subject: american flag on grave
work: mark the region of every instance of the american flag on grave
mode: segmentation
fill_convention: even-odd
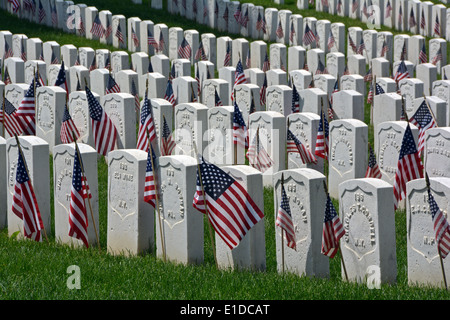
[[[339,242],[341,237],[345,234],[345,230],[333,204],[329,194],[327,194],[327,199],[323,224],[322,239],[322,244],[321,253],[329,257],[329,258],[333,258],[336,254],[339,249]]]
[[[265,106],[266,104],[266,99],[267,81],[267,77],[265,73],[264,75],[264,80],[263,84],[260,89],[260,104],[261,106]]]
[[[398,67],[394,76],[394,80],[397,82],[398,82],[403,79],[407,78],[411,77],[410,76],[405,63],[404,60],[402,60]]]
[[[11,3],[12,9],[14,13],[17,13],[20,8],[20,4],[19,0],[8,0],[9,3]]]
[[[383,42],[382,47],[380,52],[380,56],[382,57],[386,57],[385,56],[389,50],[389,48],[386,42],[386,39],[383,39]]]
[[[303,45],[307,46],[316,41],[316,38],[313,32],[310,28],[308,24],[307,23],[304,32],[303,41]]]
[[[144,201],[150,204],[156,209],[156,205],[157,189],[155,183],[155,177],[154,173],[156,168],[152,168],[156,161],[156,156],[152,147],[151,144],[147,151],[147,160],[146,173],[144,187]],[[153,161],[153,166],[152,164]]]
[[[287,131],[286,143],[287,141],[287,153],[299,153],[301,159],[304,164],[316,164],[317,160],[315,156],[311,153],[309,149],[307,149],[305,145],[300,142],[300,141],[293,133],[289,128]]]
[[[203,42],[201,40],[200,43],[195,55],[195,59],[198,60],[202,61],[206,61],[208,60],[203,46]]]
[[[369,69],[363,79],[364,79],[365,82],[371,82],[373,78],[372,69],[373,68],[369,68]]]
[[[401,28],[403,24],[403,16],[402,7],[400,3],[398,18],[398,24]]]
[[[406,41],[405,39],[403,45],[402,50],[400,56],[400,60],[406,60],[407,58],[407,52]]]
[[[137,145],[136,149],[147,151],[149,147],[149,142],[151,143],[157,136],[153,116],[151,103],[147,96],[146,98],[145,96],[143,105],[141,109],[139,128],[138,132]]]
[[[233,126],[233,142],[235,145],[239,145],[244,148],[248,148],[248,136],[247,127],[244,120],[241,112],[236,102],[234,102]]]
[[[442,50],[440,46],[439,49],[436,54],[433,58],[431,62],[433,65],[437,65],[438,62],[442,62]]]
[[[23,221],[24,235],[25,237],[37,241],[42,241],[42,236],[41,232],[44,228],[37,200],[35,195],[33,186],[28,173],[27,165],[22,153],[19,149],[13,198],[12,205],[12,212]],[[40,183],[37,180],[36,183]]]
[[[161,139],[161,156],[167,156],[171,155],[176,146],[176,144],[173,138],[172,133],[168,125],[165,117],[163,115],[163,127]]]
[[[4,126],[6,130],[11,137],[22,134],[23,131],[22,126],[22,122],[25,121],[22,117],[15,117],[16,109],[10,101],[5,97],[4,100],[4,104],[1,105],[0,121]],[[26,121],[24,124],[26,125]]]
[[[55,54],[52,48],[52,53],[51,60],[50,64],[59,64],[59,60],[57,56]]]
[[[296,34],[294,24],[292,19],[290,26],[290,28],[289,39],[290,43],[294,43],[294,39]]]
[[[83,173],[81,155],[76,144],[75,149],[73,172],[72,181],[71,194],[69,218],[69,230],[68,235],[82,241],[87,248],[89,247],[88,232],[87,230],[88,226],[88,220],[85,202],[85,198],[91,198],[91,194],[85,191],[88,187],[86,178]]]
[[[61,142],[65,144],[71,143],[77,141],[80,136],[79,132],[71,116],[70,115],[67,105],[65,105],[64,109],[64,113],[61,126],[60,132]]]
[[[373,83],[370,83],[369,90],[367,98],[367,103],[370,104],[374,101],[373,100],[374,92]]]
[[[56,8],[56,2],[54,6],[51,5],[51,1],[49,2],[51,14],[52,25],[55,27],[59,26],[58,25],[58,18]]]
[[[335,84],[332,92],[330,96],[330,101],[332,105],[333,102],[333,97],[334,93],[340,92],[339,91],[339,77],[338,77],[335,82]]]
[[[315,74],[327,74],[328,72],[325,66],[321,60],[320,58],[318,64]]]
[[[23,3],[24,9],[27,11],[32,11],[32,1],[30,0],[24,0]],[[7,1],[10,2],[10,0]],[[16,1],[18,0],[13,0]]]
[[[98,14],[97,14],[93,22],[93,24],[90,31],[92,35],[98,37],[98,38],[102,38],[105,34],[106,31],[104,27],[103,27]]]
[[[241,24],[242,15],[241,10],[241,4],[238,4],[238,5],[235,12],[233,16],[234,16],[235,19],[238,24]]]
[[[281,21],[279,21],[278,26],[276,30],[276,34],[277,38],[282,39],[284,36],[284,34],[282,26]]]
[[[223,106],[222,100],[221,100],[219,95],[216,89],[215,90],[215,106]]]
[[[271,167],[272,167],[274,163],[270,156],[262,145],[260,140],[259,133],[259,127],[251,143],[249,143],[248,152],[247,150],[246,156],[249,161],[249,164],[263,173]]]
[[[39,23],[42,23],[43,21],[46,17],[46,12],[41,2],[41,0],[39,0],[39,6],[38,15],[39,15],[38,17]]]
[[[438,14],[436,14],[436,17],[434,26],[433,31],[434,31],[434,35],[438,36],[439,38],[441,34],[441,32]]]
[[[412,7],[411,8],[409,20],[409,26],[411,29],[415,27],[417,25],[416,22],[414,14],[414,11]]]
[[[35,135],[35,90],[39,87],[41,87],[41,83],[38,80],[38,74],[36,73],[35,77],[34,77],[29,87],[16,112],[15,116],[22,118],[22,124],[21,122],[23,133],[26,135]]]
[[[357,49],[357,54],[363,55],[364,54],[365,46],[364,40],[362,36],[361,39],[361,40],[359,45]]]
[[[229,40],[227,43],[226,51],[224,59],[224,67],[231,66],[231,45]]]
[[[352,0],[352,8],[351,6],[352,10],[352,13],[355,13],[356,9],[357,10],[359,6],[359,1],[356,0]]]
[[[124,41],[124,34],[122,32],[121,28],[120,23],[117,24],[117,28],[115,34],[115,35],[117,38],[119,42],[119,44],[122,43],[123,45]]]
[[[349,44],[353,52],[353,53],[357,53],[357,49],[356,45],[353,40],[350,34],[349,35]]]
[[[438,251],[442,259],[445,259],[450,251],[450,227],[446,218],[443,212],[439,207],[436,202],[432,194],[430,189],[428,189],[428,202],[432,218],[434,233],[435,231],[435,240],[437,244]]]
[[[191,54],[191,47],[187,41],[184,37],[178,49],[178,56],[181,58],[190,60]]]
[[[137,90],[136,84],[133,78],[131,85],[131,87],[130,94],[133,95],[135,103],[135,108],[136,114],[139,114],[140,108],[140,103],[139,94]]]
[[[85,27],[85,25],[83,21],[83,17],[80,15],[78,18],[78,20],[77,27],[76,27],[79,34],[83,36],[84,36],[86,32]]]
[[[108,16],[105,17],[106,21],[105,35],[105,39],[109,38],[109,37],[112,33],[112,25]]]
[[[328,100],[328,117],[330,121],[334,119],[334,111],[330,100],[326,99]]]
[[[270,61],[267,53],[266,51],[265,56],[262,67],[262,71],[265,72],[269,70],[270,70]]]
[[[425,42],[424,41],[421,49],[421,50],[419,54],[419,62],[422,63],[427,63],[428,58],[427,57]]]
[[[197,69],[195,75],[195,79],[197,82],[197,90],[198,88],[197,92],[200,97],[201,92],[201,88],[200,79],[199,69],[197,65]]]
[[[241,24],[244,28],[248,28],[247,27],[249,21],[248,8],[247,8],[244,15],[243,15],[241,20]]]
[[[410,122],[419,128],[418,149],[419,155],[421,155],[424,149],[425,145],[425,133],[428,129],[432,128],[437,127],[435,120],[428,107],[425,98],[424,100],[410,120]]]
[[[66,91],[67,98],[69,94],[69,93],[66,76],[66,73],[64,61],[62,61],[61,64],[59,72],[56,80],[54,86],[56,86],[60,87]]]
[[[13,52],[12,48],[8,43],[8,41],[6,41],[6,37],[4,43],[5,43],[4,48],[4,60],[9,59],[7,58],[13,57]]]
[[[296,113],[300,112],[300,97],[295,85],[296,84],[292,84],[292,100],[291,109],[292,113]]]
[[[263,25],[263,20],[260,12],[258,12],[258,15],[256,23],[256,30],[258,31],[262,31]]]
[[[136,33],[133,26],[131,26],[131,38],[133,42],[134,47],[137,48],[138,48],[140,43],[139,38]]]
[[[216,233],[225,243],[231,250],[235,248],[254,225],[264,218],[264,215],[242,185],[221,169],[215,165],[206,162],[202,156],[199,166],[199,170],[197,173],[197,189],[193,201],[193,206],[202,213],[207,214],[208,218]]]
[[[277,213],[277,217],[275,223],[276,226],[281,228],[284,232],[286,237],[287,244],[286,245],[290,248],[296,250],[296,242],[295,231],[291,212],[289,204],[289,200],[286,194],[283,181],[282,180],[281,187],[281,196],[280,205]]]
[[[399,203],[406,195],[406,182],[416,179],[423,178],[423,166],[412,133],[411,129],[408,122],[403,138],[398,161],[394,182],[394,206],[396,210]]]
[[[228,26],[229,14],[228,6],[227,5],[224,11],[223,17],[222,17],[227,24]]]
[[[424,14],[424,10],[422,10],[421,15],[420,28],[424,30],[425,30],[426,26],[426,22]]]
[[[392,7],[390,1],[391,0],[388,0],[386,5],[385,12],[385,18],[387,18],[391,17],[391,13],[393,8]]]
[[[329,125],[327,120],[323,111],[322,110],[317,134],[315,150],[315,155],[325,159],[328,157],[328,153],[329,133]]]
[[[246,62],[246,68],[251,68],[251,55],[250,50],[247,51]]]
[[[234,88],[236,88],[236,86],[240,84],[247,83],[247,80],[245,76],[243,67],[240,59],[236,67],[235,76],[235,80],[233,88],[233,91],[231,95],[231,99],[234,100]]]
[[[108,78],[108,80],[106,88],[106,94],[115,93],[120,93],[121,91],[119,86],[115,80],[112,76],[111,73],[109,73]]]
[[[166,85],[166,90],[165,94],[164,99],[171,103],[175,108],[176,102],[173,89],[171,80],[168,80],[167,87]]]
[[[381,179],[382,175],[376,160],[375,154],[374,154],[373,150],[369,144],[369,155],[368,166],[366,170],[365,177],[366,178],[376,178]]]
[[[95,147],[98,153],[105,156],[111,151],[115,149],[118,135],[117,130],[114,124],[103,109],[88,87],[86,85],[85,89],[88,102],[90,116],[92,124],[92,129],[94,137]]]
[[[97,69],[97,65],[96,54],[95,52],[94,55],[93,59],[89,68],[89,71],[93,71],[93,70]]]
[[[154,37],[151,31],[149,30],[146,32],[148,33],[147,38],[149,48],[150,46],[153,47],[156,51],[158,48],[158,43]]]
[[[21,48],[21,54],[20,58],[25,62],[27,61],[27,53],[25,47],[25,45],[22,41]]]
[[[330,51],[335,44],[335,38],[331,29],[330,28],[327,44],[328,50]]]
[[[340,14],[342,13],[342,0],[338,0],[337,3],[336,8],[336,12]]]

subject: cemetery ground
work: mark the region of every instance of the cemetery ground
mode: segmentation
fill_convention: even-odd
[[[341,277],[340,254],[330,260],[330,277],[325,279],[302,277],[291,274],[279,274],[276,263],[273,189],[264,189],[264,198],[266,253],[266,270],[262,272],[239,270],[235,271],[217,270],[214,260],[212,245],[209,237],[205,236],[204,262],[200,265],[178,265],[157,259],[154,253],[136,257],[114,256],[106,253],[107,202],[107,181],[108,167],[101,159],[98,163],[99,191],[99,218],[100,250],[96,247],[75,249],[67,245],[58,244],[50,233],[49,242],[38,243],[9,237],[7,230],[0,231],[0,299],[25,300],[117,299],[190,300],[342,300],[449,300],[450,293],[444,289],[410,285],[407,278],[407,261],[406,212],[398,209],[395,213],[396,226],[397,282],[392,285],[382,285],[380,289],[371,289],[366,285],[349,284]],[[44,41],[53,40],[61,44],[73,44],[78,47],[87,46],[97,49],[104,48],[115,50],[111,47],[50,28],[22,21],[1,11],[0,29],[38,37]],[[185,29],[193,27],[200,32],[208,31],[221,34],[182,18],[156,11],[142,10],[137,12],[127,1],[111,1],[101,0],[94,3],[99,8],[119,12],[128,17],[139,13],[140,18],[151,19],[158,23],[163,19],[168,26],[177,25]],[[69,277],[68,268],[74,265],[80,268],[80,289],[68,289],[67,282]],[[341,18],[309,10],[304,13],[344,22],[346,26],[364,24],[348,18]],[[266,7],[274,4],[268,1],[255,1]],[[369,141],[373,141],[373,129],[369,126]],[[206,218],[203,222],[206,236],[209,232]],[[286,6],[296,7],[293,1],[286,1]],[[368,119],[370,108],[366,108],[366,124]],[[50,158],[50,173],[53,167],[52,158]],[[148,1],[144,1],[143,7],[148,8]],[[53,208],[53,192],[50,204]]]

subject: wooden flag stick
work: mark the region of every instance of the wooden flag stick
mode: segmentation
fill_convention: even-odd
[[[159,224],[161,243],[163,255],[163,261],[166,262],[166,251],[161,220],[161,219],[159,197],[158,189],[159,191],[157,180],[156,170],[153,159],[153,150],[152,150],[150,138],[148,128],[147,128],[146,132],[149,145],[150,155],[151,164],[153,172],[154,178],[156,201],[156,206],[155,210],[157,211]]]
[[[200,164],[198,157],[199,156],[197,148],[195,141],[194,142],[193,141],[195,153],[197,158],[197,162],[198,176],[202,192],[202,195],[205,208],[206,215],[208,216],[208,223],[209,231],[214,258],[216,265],[217,269],[218,267],[218,263],[216,253],[215,243],[214,238],[212,233],[211,222],[209,218],[209,215],[205,193],[202,180]]]
[[[3,95],[2,108],[1,112],[2,110],[2,135],[5,139],[6,138],[5,131],[5,105],[6,107],[5,98],[5,90],[3,90]]]
[[[282,227],[281,234],[281,241],[282,259],[282,271],[284,274],[285,270],[285,265],[284,248],[284,230]],[[281,190],[283,190],[284,184],[284,173],[282,173],[281,182]],[[283,201],[283,199],[280,200]]]
[[[14,134],[18,148],[19,151],[23,160],[24,164],[29,180],[31,181],[31,178],[26,160],[21,147],[17,134]],[[47,242],[49,245],[49,242],[46,231],[44,224],[42,229]],[[33,191],[34,193],[34,190]]]
[[[372,83],[373,91],[372,95],[373,93],[371,104],[371,110],[370,119],[370,123],[373,124],[373,120],[374,106],[374,98],[376,94],[376,74],[375,76],[374,74]]]
[[[437,247],[440,260],[441,269],[444,282],[444,284],[447,291],[448,289],[446,277],[445,270],[444,268],[442,255],[440,250],[439,249],[439,245],[437,242],[438,249]],[[427,191],[430,192],[430,183],[429,178],[427,173],[425,171],[425,176]]]
[[[82,175],[84,178],[86,182],[87,180],[81,156],[76,140],[76,136],[75,136],[74,132],[72,132],[74,144],[75,144],[75,152],[78,159],[82,171]],[[94,217],[91,203],[89,195],[88,194],[87,198],[92,220],[97,241],[98,245],[99,253],[101,249],[99,237]]]

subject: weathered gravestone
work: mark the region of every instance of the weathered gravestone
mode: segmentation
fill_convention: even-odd
[[[204,144],[203,137],[207,129],[207,119],[208,107],[199,103],[182,103],[175,106],[174,115],[174,121],[175,125],[174,138],[177,146],[174,152],[175,155],[186,155],[196,157],[195,144],[200,155],[204,149]]]
[[[154,209],[150,204],[144,201],[145,182],[147,163],[147,152],[135,149],[126,149],[122,150],[114,150],[108,154],[108,216],[107,239],[108,253],[115,254],[137,255],[154,251],[155,240],[154,239]]]
[[[0,172],[2,172],[5,174],[0,175],[0,230],[1,230],[7,227],[7,176],[5,173],[7,172],[6,167],[6,140],[2,137],[0,137]]]
[[[341,254],[345,265],[348,278],[351,282],[364,283],[371,280],[376,284],[395,283],[397,279],[397,271],[395,229],[395,216],[393,198],[393,187],[384,181],[372,178],[347,180],[339,185],[339,209],[340,217],[345,233],[341,240]],[[341,275],[344,279],[344,270]],[[372,275],[371,279],[367,278]]]
[[[430,177],[450,177],[450,160],[449,162],[450,154],[450,128],[446,127],[440,127],[438,128],[432,128],[428,129],[425,133],[424,162],[426,171]]]

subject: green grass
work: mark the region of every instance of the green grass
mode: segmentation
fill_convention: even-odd
[[[102,300],[110,299],[197,300],[352,300],[448,300],[450,295],[447,291],[423,286],[409,286],[407,278],[406,230],[406,215],[404,211],[396,211],[396,244],[398,277],[395,285],[383,285],[380,290],[369,290],[366,285],[360,285],[344,282],[341,276],[339,254],[335,258],[330,260],[330,276],[325,279],[310,278],[291,274],[281,274],[277,273],[274,215],[273,190],[269,188],[264,190],[264,196],[266,251],[266,272],[236,271],[218,271],[214,262],[212,246],[208,234],[208,227],[205,220],[204,264],[198,265],[180,265],[163,262],[151,254],[135,257],[113,256],[106,252],[107,210],[107,167],[105,161],[98,161],[100,226],[99,224],[101,252],[95,247],[87,249],[76,249],[69,246],[56,243],[52,232],[49,232],[49,243],[39,243],[8,237],[7,229],[0,232],[0,299],[11,300]],[[108,46],[57,31],[51,28],[39,26],[21,21],[1,11],[0,29],[25,34],[29,37],[38,37],[45,41],[54,40],[61,44],[73,44],[78,47],[85,46],[96,48],[104,48]],[[148,9],[136,12],[128,1],[91,1],[87,4],[110,9],[114,13],[121,13],[127,16],[137,15],[144,19],[152,18],[155,23],[163,22],[169,25],[178,25],[186,29],[189,25],[201,32],[212,32],[207,27],[200,27],[184,19]],[[66,283],[70,275],[66,269],[72,265],[78,265],[81,273],[81,290],[68,290]],[[320,13],[312,11],[317,17]],[[52,161],[49,168],[52,172]]]

